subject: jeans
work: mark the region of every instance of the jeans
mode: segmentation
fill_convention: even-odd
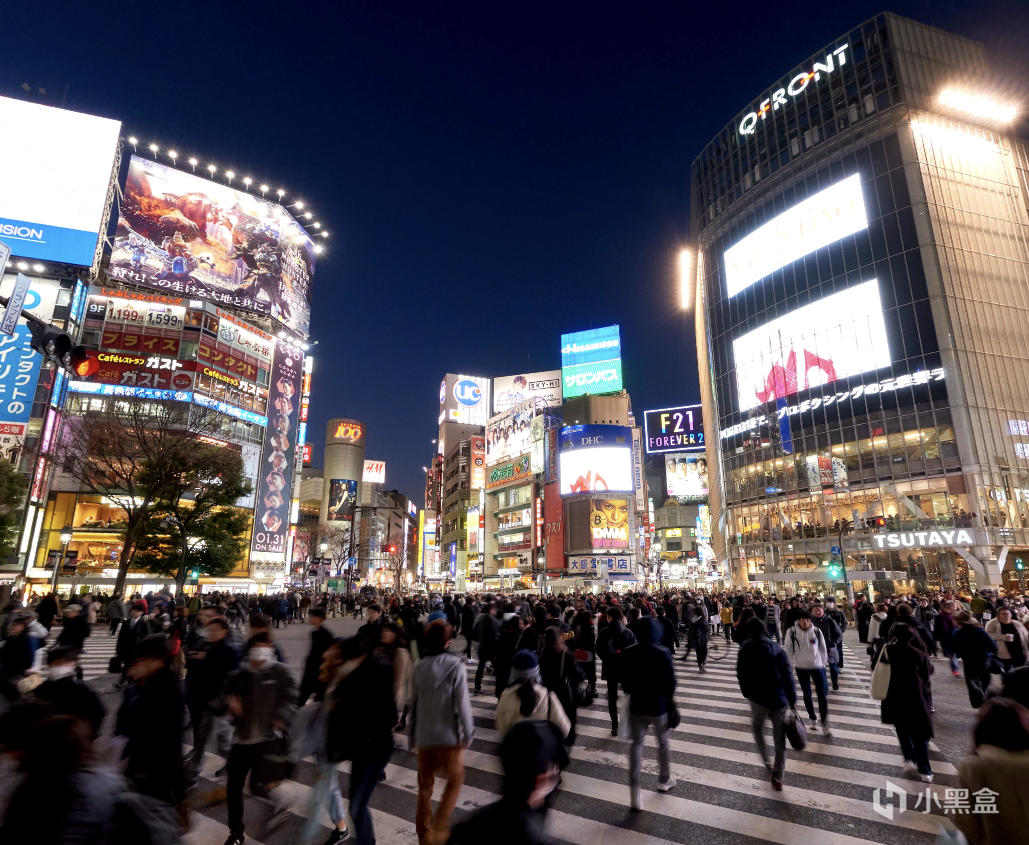
[[[618,680],[608,677],[607,682],[607,694],[609,714],[611,721],[613,732],[617,732],[618,726]]]
[[[474,690],[481,690],[481,686],[486,664],[494,661],[491,653],[480,648],[478,658],[478,663],[474,679]]]
[[[379,776],[384,770],[393,750],[391,736],[390,744],[379,750],[372,749],[361,753],[352,760],[351,765],[349,796],[349,809],[354,828],[355,839],[358,845],[375,845],[375,836],[371,815],[368,808],[373,791],[379,781]]]
[[[768,759],[768,754],[764,731],[765,720],[771,720],[774,746],[774,761],[772,765],[772,775],[779,780],[784,778],[786,747],[786,720],[787,708],[771,709],[750,700],[752,720],[752,731],[759,755],[767,765]]]
[[[123,620],[119,619],[110,619],[110,636],[115,637],[117,634],[121,624]]]
[[[197,703],[189,707],[193,734],[193,747],[187,762],[187,779],[195,782],[202,767],[208,741],[212,732],[215,734],[218,754],[227,760],[231,751],[232,728],[227,716],[217,716],[203,703]]]
[[[648,727],[653,726],[657,737],[658,745],[659,783],[667,783],[670,778],[669,745],[669,728],[667,715],[644,715],[630,714],[630,730],[632,742],[630,753],[630,768],[629,775],[630,795],[634,806],[640,806],[640,777],[644,742]]]
[[[342,794],[339,784],[339,774],[335,764],[329,762],[323,749],[314,755],[318,770],[318,778],[310,794],[302,840],[306,842],[312,841],[320,831],[318,807],[325,805],[334,826],[345,821],[346,816]]]
[[[243,790],[248,773],[257,767],[271,744],[269,741],[250,744],[233,744],[228,759],[227,805],[228,825],[231,834],[239,836],[244,832],[243,815],[244,811]],[[254,779],[251,775],[251,789],[255,794],[260,792],[259,785],[254,783]]]
[[[839,690],[839,666],[835,663],[830,663],[828,668],[830,677],[831,685],[834,690]]]
[[[915,764],[920,774],[931,774],[931,769],[929,759],[928,739],[923,737],[917,737],[907,730],[899,726],[895,726],[896,731],[904,759]]]
[[[811,690],[811,682],[814,681],[815,691],[817,696],[819,717],[823,723],[827,718],[828,708],[826,694],[826,674],[824,668],[814,669],[803,669],[797,668],[796,672],[801,688],[806,709],[811,720],[815,721],[815,713],[813,705]]]
[[[460,746],[422,748],[418,749],[418,793],[415,826],[419,845],[430,841],[430,834],[434,834],[438,841],[446,841],[449,837],[449,821],[464,782],[464,748]],[[445,779],[446,785],[434,814],[432,808],[432,795],[437,773]]]
[[[836,645],[837,661],[837,669],[844,669],[843,643],[842,638]]]

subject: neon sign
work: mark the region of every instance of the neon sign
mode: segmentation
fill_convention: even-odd
[[[343,439],[355,443],[363,437],[363,427],[360,423],[345,421],[338,423],[332,439]]]
[[[739,135],[750,135],[754,133],[759,120],[765,120],[770,111],[778,111],[780,107],[788,105],[788,98],[795,98],[801,94],[812,81],[819,81],[822,73],[829,74],[833,73],[837,67],[841,67],[846,64],[846,52],[849,48],[849,44],[845,44],[826,55],[824,62],[814,62],[810,71],[800,73],[793,77],[786,86],[773,91],[770,96],[761,101],[757,110],[746,113],[739,125]],[[838,62],[833,59],[838,56]]]

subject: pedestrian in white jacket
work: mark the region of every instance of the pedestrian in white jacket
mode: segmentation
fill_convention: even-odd
[[[827,688],[826,669],[828,662],[827,648],[822,632],[812,624],[810,614],[806,611],[802,611],[793,626],[785,634],[783,646],[795,669],[801,688],[805,705],[811,722],[811,728],[816,731],[820,725],[816,719],[811,690],[812,681],[817,695],[819,717],[822,732],[825,739],[831,739],[831,732],[828,722]]]

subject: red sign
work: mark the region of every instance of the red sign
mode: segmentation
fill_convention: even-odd
[[[544,517],[543,536],[543,545],[546,555],[546,567],[548,571],[565,569],[564,545],[563,536],[563,505],[560,495],[558,482],[554,482],[544,485],[543,502]]]
[[[305,444],[302,448],[302,461],[304,465],[310,465],[312,457],[312,448],[310,444]]]

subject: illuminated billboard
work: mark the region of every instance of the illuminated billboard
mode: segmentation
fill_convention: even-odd
[[[891,359],[877,281],[871,280],[801,307],[733,340],[739,411],[745,411],[756,406],[843,378],[873,371],[891,364]]]
[[[327,521],[352,521],[356,504],[358,481],[348,479],[331,479],[330,482],[327,517]]]
[[[601,328],[561,335],[561,357],[562,391],[565,400],[586,394],[600,394],[620,391],[623,387],[620,336],[620,326],[614,325]]]
[[[9,245],[14,256],[88,266],[93,262],[106,207],[121,126],[119,121],[0,96],[0,239]]]
[[[491,465],[504,460],[509,460],[530,452],[532,440],[531,433],[531,425],[535,412],[535,399],[515,406],[509,411],[491,418],[486,427],[485,447],[486,451],[486,464]]]
[[[675,498],[685,503],[697,503],[706,501],[709,493],[707,458],[692,454],[682,454],[666,454],[665,460],[667,493],[669,497]]]
[[[701,404],[694,404],[663,409],[647,410],[644,414],[645,447],[648,454],[688,451],[693,450],[702,451],[705,447]]]
[[[362,483],[376,483],[380,484],[385,483],[385,462],[380,460],[366,460],[363,465],[362,478]]]
[[[798,203],[752,232],[724,252],[726,291],[729,298],[733,297],[773,272],[807,255],[868,227],[868,221],[859,174],[854,174]]]
[[[589,521],[592,547],[597,550],[626,549],[629,545],[629,523],[628,519],[629,509],[628,501],[623,498],[598,498],[592,500]]]
[[[597,492],[619,492],[629,494],[633,493],[632,450],[632,434],[630,428],[611,425],[580,425],[561,428],[560,447],[558,456],[560,491],[562,495]]]
[[[296,332],[306,335],[309,330],[310,312],[309,301],[315,250],[311,237],[283,207],[250,194],[134,155],[130,163],[108,274],[121,281],[272,316]]]
[[[485,426],[489,418],[491,405],[490,401],[491,379],[482,377],[453,374],[448,373],[441,382],[439,395],[440,407],[439,422],[456,422],[471,425]]]
[[[472,437],[470,440],[470,456],[471,460],[470,477],[470,489],[475,490],[482,490],[485,486],[486,451],[485,438],[481,437]]]
[[[357,420],[344,418],[333,418],[328,421],[326,432],[326,444],[338,444],[363,446],[365,441],[365,428],[363,423]]]
[[[553,370],[497,378],[493,379],[493,413],[496,415],[504,412],[516,405],[531,399],[539,399],[539,405],[545,407],[554,407],[562,404],[562,390],[561,371]]]

